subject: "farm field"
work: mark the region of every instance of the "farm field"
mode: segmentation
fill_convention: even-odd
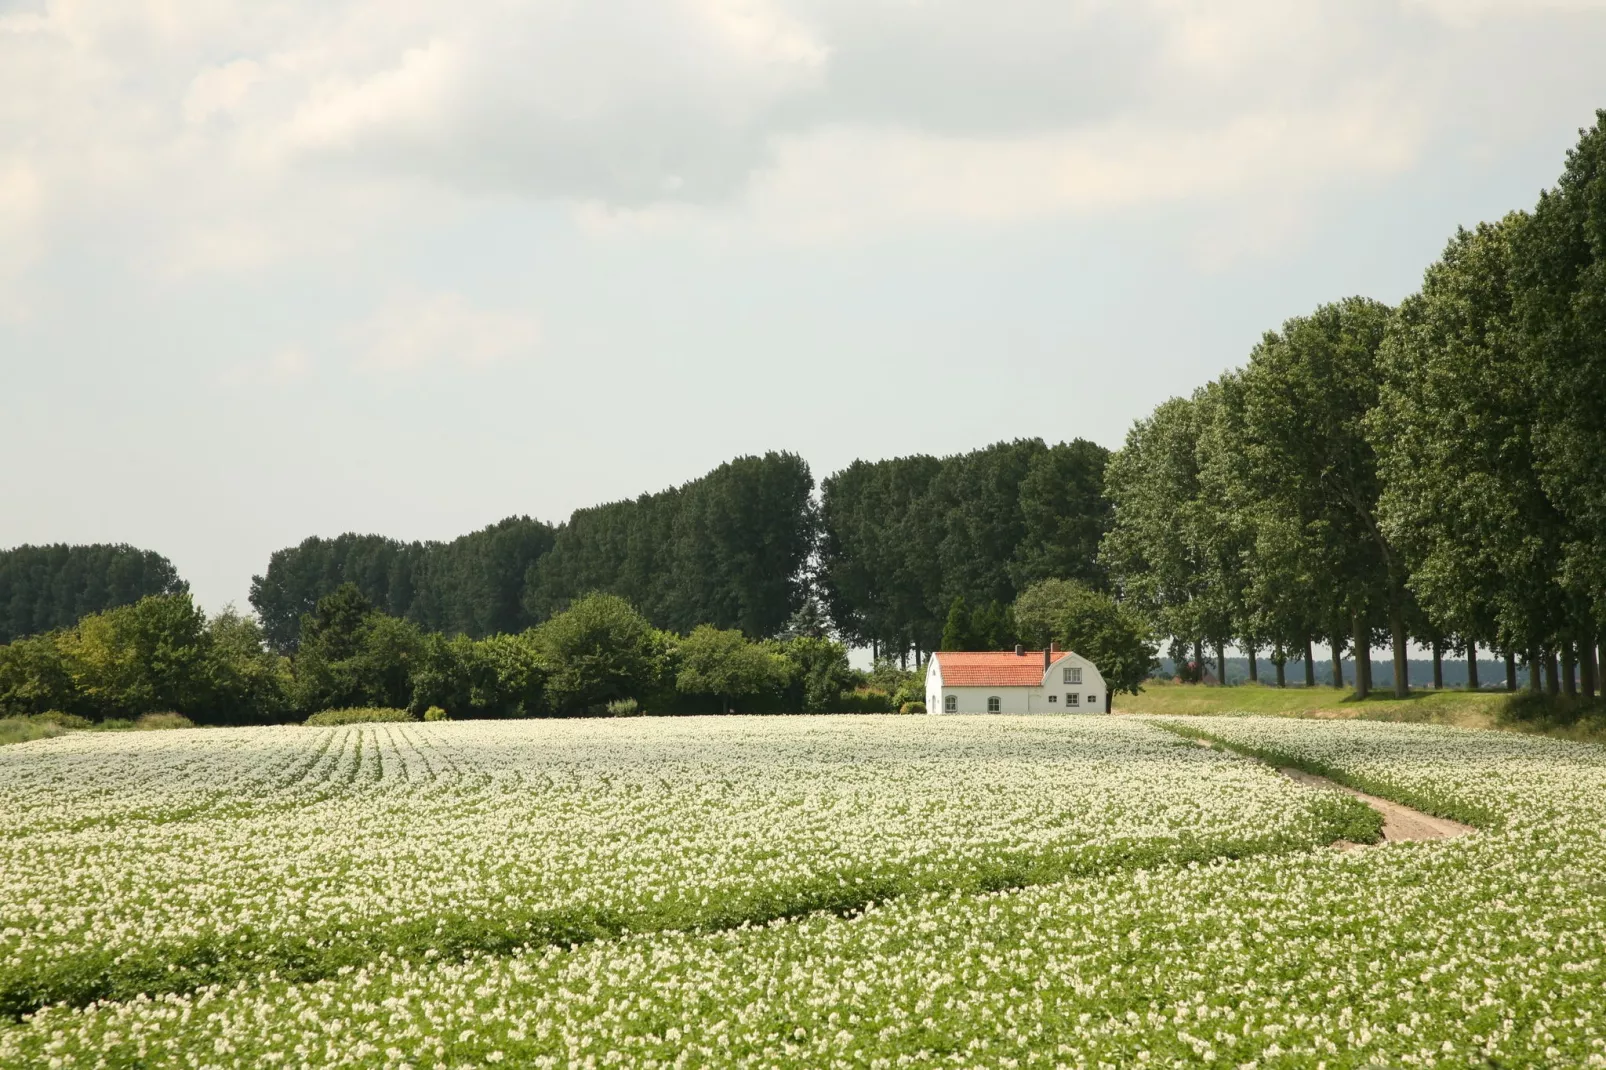
[[[1333,840],[1375,838],[1376,815],[1345,795],[1300,787],[1254,760],[1198,747],[1156,721],[1133,718],[922,718],[804,717],[438,724],[61,737],[0,751],[4,927],[0,977],[14,1020],[0,1027],[0,1065],[152,1066],[787,1065],[1606,1065],[1606,750],[1576,743],[1431,726],[1276,718],[1187,718],[1176,725],[1480,828],[1461,840],[1337,851]]]

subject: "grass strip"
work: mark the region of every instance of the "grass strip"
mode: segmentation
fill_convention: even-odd
[[[1433,815],[1458,821],[1479,828],[1493,827],[1499,823],[1498,815],[1486,809],[1451,799],[1426,795],[1393,782],[1375,779],[1300,753],[1231,740],[1174,719],[1154,719],[1149,722],[1185,738],[1209,742],[1236,753],[1255,758],[1277,767],[1292,767],[1368,794]]]

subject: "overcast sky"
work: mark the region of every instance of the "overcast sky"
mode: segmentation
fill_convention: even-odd
[[[739,453],[793,449],[822,477],[855,458],[961,451],[1013,436],[1087,437],[1111,447],[1158,402],[1241,362],[1260,332],[1321,302],[1356,293],[1398,301],[1457,227],[1530,205],[1606,97],[1606,1],[912,0],[0,0],[0,543],[126,541],[168,554],[208,608],[239,602],[275,547],[349,530],[445,539],[517,512],[560,521],[574,508],[680,483]]]

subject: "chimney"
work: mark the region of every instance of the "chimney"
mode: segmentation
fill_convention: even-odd
[[[1021,644],[1015,644],[1015,656],[1024,656],[1024,646]]]
[[[1043,668],[1045,675],[1051,666],[1052,658],[1052,642],[1048,649],[1043,650]]]

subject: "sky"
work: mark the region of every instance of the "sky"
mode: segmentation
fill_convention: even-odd
[[[682,483],[739,454],[794,450],[820,479],[855,459],[966,451],[1007,437],[1088,438],[1113,448],[1153,406],[1243,362],[1261,332],[1327,301],[1358,293],[1393,302],[1410,293],[1455,229],[1531,205],[1606,98],[1606,0],[992,0],[68,0],[0,0],[0,545],[125,541],[167,554],[207,609],[240,604],[274,549],[343,530],[446,539],[517,513],[559,522],[573,509]]]

